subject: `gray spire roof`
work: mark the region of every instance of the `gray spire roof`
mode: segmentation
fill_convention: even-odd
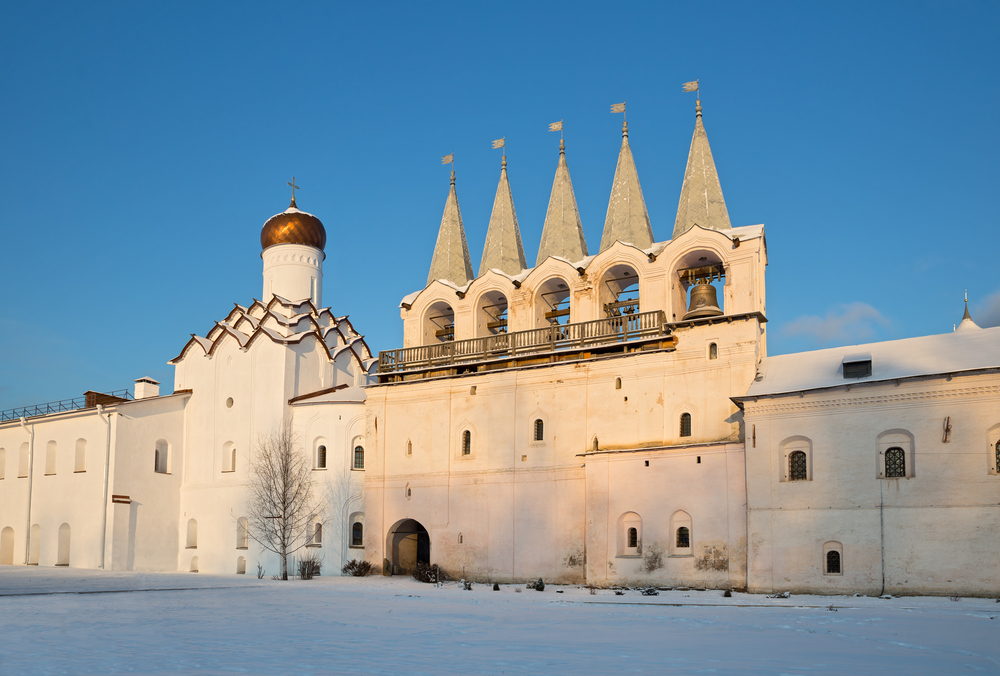
[[[565,143],[560,139],[560,155],[544,223],[541,241],[536,262],[536,266],[550,256],[557,256],[572,262],[578,261],[589,255],[565,155]]]
[[[628,141],[627,123],[624,123],[622,132],[623,138],[607,212],[606,220],[601,242],[600,251],[604,251],[618,241],[630,243],[642,249],[648,248],[653,242],[653,236],[634,161]]]
[[[718,175],[702,120],[700,100],[696,103],[696,121],[679,202],[673,235],[674,240],[696,224],[708,229],[725,230],[732,228],[724,200]]]
[[[479,272],[480,277],[490,269],[498,269],[509,275],[519,275],[527,266],[506,169],[506,157],[503,155],[500,178],[490,219]]]
[[[968,309],[968,302],[966,296],[965,305],[965,310],[962,321],[957,325],[956,331],[962,331],[972,329],[982,329],[973,320]]]
[[[436,280],[446,280],[458,286],[465,286],[473,277],[472,266],[455,187],[455,172],[451,171],[451,187],[448,195],[428,276],[427,285]]]

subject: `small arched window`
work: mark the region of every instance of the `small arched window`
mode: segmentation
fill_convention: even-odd
[[[711,361],[718,358],[718,348],[717,344],[713,342],[709,346],[709,352],[708,357]]]
[[[80,473],[86,471],[86,461],[87,441],[81,438],[76,441],[75,450],[74,472]]]
[[[169,473],[169,456],[168,458],[169,448],[167,442],[162,439],[155,441],[155,455],[154,459],[155,465],[153,470],[157,473]]]
[[[544,437],[544,422],[540,419],[536,419],[534,422],[534,441],[543,441]]]
[[[840,552],[835,550],[827,551],[826,558],[826,574],[841,574],[841,559]]]
[[[325,469],[327,466],[327,450],[325,445],[320,445],[317,450],[317,458],[316,467],[320,469]]]
[[[627,536],[627,546],[630,548],[636,548],[638,545],[638,532],[636,528],[633,527],[628,529]]]
[[[57,468],[57,443],[54,441],[49,441],[46,446],[45,467],[45,475],[55,475]]]
[[[685,412],[680,415],[680,437],[690,437],[692,434],[692,421],[690,413]]]
[[[191,559],[189,571],[195,573],[199,572],[199,560],[197,556],[193,556]]]
[[[598,451],[599,449],[599,440],[597,436],[596,435],[593,439],[592,447],[593,451]]]
[[[351,547],[359,547],[363,546],[363,524],[359,522],[355,522],[352,527],[352,534]]]
[[[807,457],[805,452],[801,451],[793,451],[789,456],[789,480],[808,480],[807,461]]]
[[[322,544],[322,524],[317,522],[314,526],[313,539],[313,544],[318,546]]]
[[[998,440],[995,447],[995,458],[996,470],[999,475],[1000,473],[1000,440]],[[0,470],[0,473],[2,473],[2,470]]]
[[[615,389],[619,391],[622,387],[622,381],[621,377],[616,377],[615,382]]]
[[[197,521],[193,518],[188,521],[187,528],[186,548],[193,549],[197,548]]]
[[[885,476],[889,478],[906,477],[905,464],[905,453],[903,449],[899,447],[891,447],[885,451]]]
[[[235,472],[236,468],[236,464],[237,452],[234,447],[231,452],[230,471]]]
[[[467,456],[471,455],[471,431],[465,430],[462,435],[462,455]]]
[[[412,442],[408,439],[406,446],[406,455],[411,457],[412,453]]]
[[[58,530],[58,545],[56,566],[69,566],[70,559],[71,528],[68,523],[63,523]]]
[[[690,530],[686,527],[683,526],[677,529],[676,538],[676,548],[690,548]]]
[[[364,461],[364,448],[361,446],[356,446],[354,450],[354,463],[353,467],[357,470],[363,470],[365,466]]]
[[[246,574],[246,558],[240,555],[237,559],[236,574]]]
[[[248,519],[245,517],[240,517],[237,522],[236,545],[236,549],[243,550],[248,549],[249,541]]]
[[[405,488],[405,496],[408,500],[412,497],[412,493],[411,488],[409,484],[407,484]]]

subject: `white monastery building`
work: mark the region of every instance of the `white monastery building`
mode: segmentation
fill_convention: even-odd
[[[953,333],[768,358],[765,283],[767,249],[763,225],[731,226],[699,104],[672,237],[655,241],[625,124],[600,247],[592,254],[585,240],[562,141],[536,264],[528,268],[504,156],[482,258],[474,274],[453,173],[426,286],[402,298],[403,346],[374,356],[348,319],[321,305],[325,230],[319,219],[292,206],[263,224],[263,300],[236,306],[203,337],[194,334],[175,358],[175,392],[161,395],[156,381],[138,379],[133,394],[87,392],[84,399],[0,413],[0,563],[230,573],[281,566],[246,534],[248,460],[257,439],[288,419],[312,465],[324,515],[301,536],[322,553],[325,574],[335,574],[348,559],[367,559],[387,574],[407,574],[420,563],[437,564],[453,577],[502,582],[532,580],[600,585],[656,585],[829,593],[995,595],[1000,589],[995,563],[1000,555],[1000,328],[980,329],[968,314]]]

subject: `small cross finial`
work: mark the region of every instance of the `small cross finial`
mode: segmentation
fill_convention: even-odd
[[[291,187],[292,191],[291,205],[295,207],[295,189],[302,189],[295,184],[295,177],[293,176],[292,182],[286,182],[287,185]]]

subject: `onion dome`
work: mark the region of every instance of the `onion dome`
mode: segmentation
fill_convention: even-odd
[[[313,215],[299,210],[293,196],[289,208],[267,220],[262,228],[260,237],[262,250],[278,244],[296,244],[314,247],[323,251],[326,241],[326,231],[320,219]]]

